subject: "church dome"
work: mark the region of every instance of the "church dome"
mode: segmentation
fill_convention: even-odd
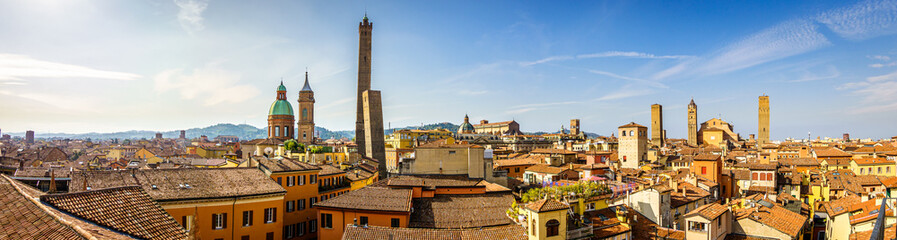
[[[278,88],[277,91],[287,91],[286,87],[281,83]]]
[[[293,109],[290,103],[286,100],[276,100],[271,106],[269,111],[269,115],[288,115],[293,116]]]
[[[467,115],[465,115],[464,121],[460,126],[458,132],[459,134],[464,133],[474,133],[475,131],[475,129],[472,124],[469,123],[469,119]]]

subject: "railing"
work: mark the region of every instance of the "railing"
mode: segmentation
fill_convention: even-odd
[[[580,228],[567,231],[567,239],[584,239],[592,235],[593,234],[593,230],[591,225],[590,224]]]
[[[348,181],[342,181],[342,183],[329,185],[329,186],[320,185],[319,188],[319,193],[331,191],[336,189],[340,189],[350,187],[351,185],[352,184]]]
[[[894,239],[896,236],[885,236],[886,220],[885,221],[886,216],[887,206],[887,200],[893,200],[897,199],[897,198],[882,198],[882,200],[876,221],[869,240],[887,240]]]

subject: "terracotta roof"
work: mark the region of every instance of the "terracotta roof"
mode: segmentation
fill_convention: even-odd
[[[320,168],[323,170],[318,174],[321,176],[332,175],[336,174],[345,173],[344,171],[336,167],[330,165],[324,164],[325,165],[320,165]]]
[[[599,239],[603,239],[631,231],[631,228],[622,224],[617,216],[617,207],[607,207],[595,211],[585,212],[586,217],[592,221],[594,238]]]
[[[751,174],[750,170],[744,169],[736,169],[731,171],[733,174],[733,178],[737,180],[751,180]]]
[[[278,145],[283,144],[283,141],[281,140],[270,138],[266,138],[268,139],[256,139],[246,142],[246,145]]]
[[[759,204],[755,207],[751,208],[740,209],[736,211],[735,216],[738,221],[748,219],[762,224],[768,226],[794,238],[797,237],[801,230],[805,225],[807,221],[807,217],[791,211],[777,205],[772,205],[772,207],[767,207]]]
[[[538,148],[530,151],[531,154],[576,154],[576,152],[563,149],[549,148]]]
[[[412,207],[412,189],[400,189],[376,187],[369,186],[340,195],[315,204],[314,206],[344,209],[370,210],[377,211],[410,212]]]
[[[545,198],[547,199],[543,199],[535,201],[526,205],[526,208],[538,212],[545,212],[552,211],[561,210],[569,208],[569,206],[556,200],[549,198]]]
[[[826,202],[821,203],[822,208],[827,212],[829,216],[833,217],[838,215],[844,213],[848,212],[851,205],[855,204],[860,202],[861,198],[853,195],[849,195],[832,201]]]
[[[84,192],[60,194],[42,195],[40,199],[62,211],[96,223],[105,227],[129,234],[134,237],[148,239],[187,239],[187,232],[160,206],[155,202],[140,187],[132,186],[130,187],[113,188]]]
[[[821,149],[814,149],[814,152],[817,157],[817,158],[834,157],[848,157],[852,156],[852,155],[839,149],[831,147],[827,148]]]
[[[700,161],[716,161],[721,159],[721,156],[719,155],[711,154],[707,153],[703,153],[696,156],[694,156],[693,160]]]
[[[342,239],[347,240],[389,239],[426,240],[481,240],[527,240],[526,230],[522,227],[515,224],[496,227],[460,229],[442,229],[420,228],[395,228],[375,226],[356,226],[348,225],[343,234]]]
[[[511,219],[506,216],[506,210],[510,208],[514,200],[513,196],[509,193],[498,193],[496,194],[454,195],[438,195],[432,198],[415,198],[413,201],[414,210],[411,214],[411,219],[408,227],[419,228],[471,228],[504,225],[512,223]]]
[[[897,177],[891,177],[883,178],[885,177],[880,177],[879,179],[882,184],[883,185],[887,188],[893,188],[897,187]]]
[[[509,159],[493,160],[494,164],[494,167],[515,166],[532,165],[538,164],[542,162],[543,157],[533,156],[525,156],[527,157],[522,157]]]
[[[709,192],[704,190],[689,183],[685,182],[681,182],[677,184],[677,190],[671,193],[671,198],[670,204],[671,208],[677,208],[684,205],[701,199],[710,196]],[[685,194],[681,193],[683,191],[678,189],[685,189]]]
[[[627,128],[632,127],[647,128],[644,126],[640,125],[633,122],[631,122],[628,124],[617,127],[620,128]]]
[[[711,204],[706,204],[693,210],[685,215],[688,216],[693,215],[697,215],[705,218],[709,220],[713,220],[728,211],[727,207],[718,203],[709,203]]]
[[[469,178],[465,175],[398,175],[400,176],[390,177],[387,181],[388,186],[400,186],[411,187],[416,186],[433,188],[438,187],[473,187],[478,185],[483,180]]]
[[[263,172],[255,168],[184,168],[180,169],[164,169],[121,171],[85,171],[74,174],[69,191],[74,192],[82,191],[87,187],[95,189],[129,186],[139,186],[156,201],[169,201],[257,196],[266,194],[283,195],[286,191]],[[82,186],[86,178],[87,186]]]
[[[777,160],[781,165],[786,166],[819,166],[819,162],[815,159],[811,158],[781,158]]]
[[[0,210],[0,239],[83,239],[85,238],[68,225],[64,224],[51,214],[47,212],[17,189],[12,182],[17,180],[10,179],[4,175],[0,180],[0,203],[3,207]]]
[[[570,169],[569,165],[564,165],[559,167],[555,167],[547,164],[537,164],[526,168],[525,172],[526,171],[541,173],[554,174],[559,174],[564,171]]]
[[[253,158],[253,159],[258,161],[261,167],[265,168],[272,172],[283,172],[302,171],[317,170],[321,170],[321,167],[315,166],[315,165],[287,158],[279,159],[265,158],[263,157]]]
[[[858,165],[871,165],[888,164],[893,165],[896,163],[892,160],[890,160],[883,158],[860,158],[858,159],[853,159],[854,162]]]
[[[515,122],[513,119],[512,121],[494,122],[487,123],[483,124],[476,124],[472,125],[475,127],[480,126],[488,126],[503,125],[507,125],[513,122]]]

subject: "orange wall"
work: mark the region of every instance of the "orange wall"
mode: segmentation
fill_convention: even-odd
[[[400,227],[408,227],[408,222],[410,217],[410,213],[389,213],[360,211],[343,211],[324,209],[318,209],[319,219],[321,214],[328,213],[333,215],[333,228],[329,229],[323,228],[321,223],[318,224],[319,228],[318,232],[321,239],[341,239],[346,225],[353,224],[355,219],[360,219],[361,215],[368,217],[368,225],[373,226],[391,227],[391,218],[400,218]]]
[[[720,177],[721,173],[720,171],[721,165],[716,161],[693,161],[691,172],[695,174],[695,175],[699,175],[709,179],[714,182],[720,182]],[[702,174],[701,167],[706,167],[706,174]]]
[[[471,187],[467,188],[438,188],[436,189],[436,193],[437,195],[444,194],[485,194],[485,187]]]
[[[315,176],[320,171],[315,171],[280,173],[272,173],[271,178],[276,182],[277,178],[281,178],[281,185],[287,192],[282,205],[284,220],[283,224],[288,225],[305,222],[306,226],[305,235],[299,237],[297,236],[291,239],[311,239],[317,237],[315,233],[308,232],[308,226],[311,220],[317,219],[316,211],[312,208],[310,199],[318,197],[318,184],[310,182],[311,176]],[[291,201],[295,202],[300,199],[305,199],[305,210],[299,210],[299,205],[294,205],[297,210],[289,213],[286,212],[286,202]],[[288,186],[286,180],[288,176],[296,176],[295,186]],[[304,176],[305,180],[305,185],[298,185],[299,178]]]
[[[185,204],[170,204],[160,203],[165,210],[179,223],[183,225],[182,218],[184,216],[193,217],[194,225],[187,228],[197,227],[191,230],[194,232],[198,232],[201,239],[239,239],[244,235],[250,235],[250,239],[265,239],[266,233],[273,232],[276,239],[282,239],[283,213],[283,203],[282,196],[260,199],[238,200],[236,204],[233,199],[229,200],[213,202],[204,202]],[[226,213],[227,217],[226,228],[220,229],[214,229],[212,226],[212,214]],[[264,208],[277,208],[277,220],[273,223],[267,224],[263,223],[264,219]],[[242,227],[242,211],[253,210],[253,225],[249,227]]]

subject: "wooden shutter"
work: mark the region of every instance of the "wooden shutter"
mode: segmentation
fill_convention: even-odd
[[[227,228],[227,213],[223,213],[222,220],[222,226],[223,228]]]

